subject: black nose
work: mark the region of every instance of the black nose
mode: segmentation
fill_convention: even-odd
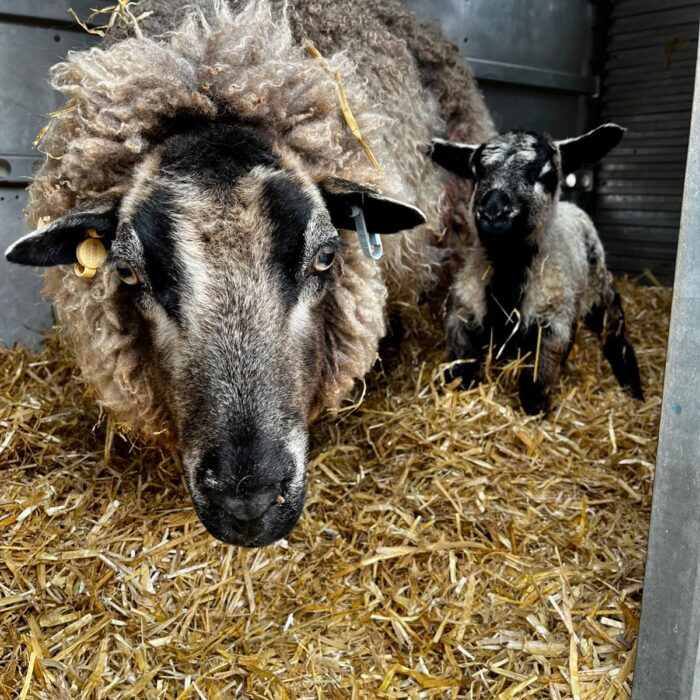
[[[226,492],[215,495],[215,499],[228,514],[239,521],[257,520],[275,504],[284,502],[281,492],[281,483],[271,486],[258,489],[240,495]]]
[[[502,222],[508,219],[513,211],[513,202],[506,192],[502,190],[494,189],[486,193],[480,200],[476,213],[478,218],[483,222],[489,224],[493,224]]]
[[[217,511],[218,516],[241,522],[258,520],[275,505],[284,503],[285,485],[294,473],[294,463],[291,455],[281,441],[257,436],[253,441],[249,439],[222,440],[217,447],[211,449],[205,454],[198,471],[197,479],[200,490],[213,510]]]

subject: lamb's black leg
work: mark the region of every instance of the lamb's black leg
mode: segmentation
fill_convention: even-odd
[[[520,373],[519,386],[519,393],[522,409],[529,415],[547,414],[549,407],[549,392],[547,387],[540,377],[535,380],[533,371],[529,369],[525,369]]]
[[[603,338],[603,352],[612,369],[615,376],[622,388],[635,398],[640,400],[644,399],[636,356],[633,347],[625,335],[625,323],[624,314],[619,293],[615,291],[609,303],[603,302],[593,307],[586,318],[587,327]]]
[[[448,361],[466,360],[455,364],[445,370],[445,380],[448,384],[459,378],[461,382],[458,388],[468,389],[473,381],[478,381],[483,358],[484,332],[483,327],[469,324],[455,317],[448,317],[447,328],[447,341]]]
[[[549,409],[549,394],[557,381],[571,343],[571,337],[560,338],[553,335],[549,327],[543,327],[541,332],[539,353],[537,352],[538,336],[540,332],[537,325],[533,324],[524,334],[520,343],[521,351],[530,353],[529,364],[522,369],[519,381],[519,392],[522,408],[528,415],[546,414]]]
[[[622,388],[634,398],[643,401],[644,397],[636,356],[633,347],[624,335],[609,335],[604,344],[604,355],[610,364],[614,374]]]

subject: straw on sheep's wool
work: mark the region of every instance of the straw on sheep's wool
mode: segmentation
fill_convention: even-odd
[[[307,509],[287,542],[253,552],[215,543],[195,517],[178,463],[155,448],[116,436],[105,460],[106,426],[54,339],[38,356],[20,348],[0,350],[0,696],[8,698],[274,698],[585,698],[605,700],[629,697],[638,623],[671,290],[621,285],[648,399],[641,405],[620,392],[591,335],[581,331],[547,419],[525,417],[519,409],[513,377],[463,393],[446,391],[438,377],[444,342],[440,333],[427,321],[422,336],[409,338],[386,373],[369,376],[363,402],[356,408],[324,417],[314,430]]]

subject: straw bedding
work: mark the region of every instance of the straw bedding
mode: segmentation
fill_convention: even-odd
[[[323,419],[315,428],[307,508],[288,542],[250,552],[215,542],[193,513],[176,459],[156,449],[115,434],[87,396],[54,337],[39,356],[20,348],[0,350],[0,696],[26,698],[501,698],[627,698],[633,671],[671,290],[622,284],[622,290],[648,396],[643,406],[621,394],[590,335],[581,331],[548,419],[526,418],[518,409],[513,372],[506,372],[499,382],[461,393],[447,391],[439,378],[443,339],[436,329],[409,336],[397,358],[369,377],[362,404]]]

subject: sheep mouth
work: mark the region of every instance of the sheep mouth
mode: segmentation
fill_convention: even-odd
[[[304,502],[304,492],[295,497],[285,496],[283,502],[277,503],[259,517],[251,520],[239,520],[221,509],[216,503],[209,501],[194,500],[195,510],[200,520],[210,534],[218,540],[227,544],[249,548],[255,548],[267,546],[287,536],[295,526],[303,510]]]

